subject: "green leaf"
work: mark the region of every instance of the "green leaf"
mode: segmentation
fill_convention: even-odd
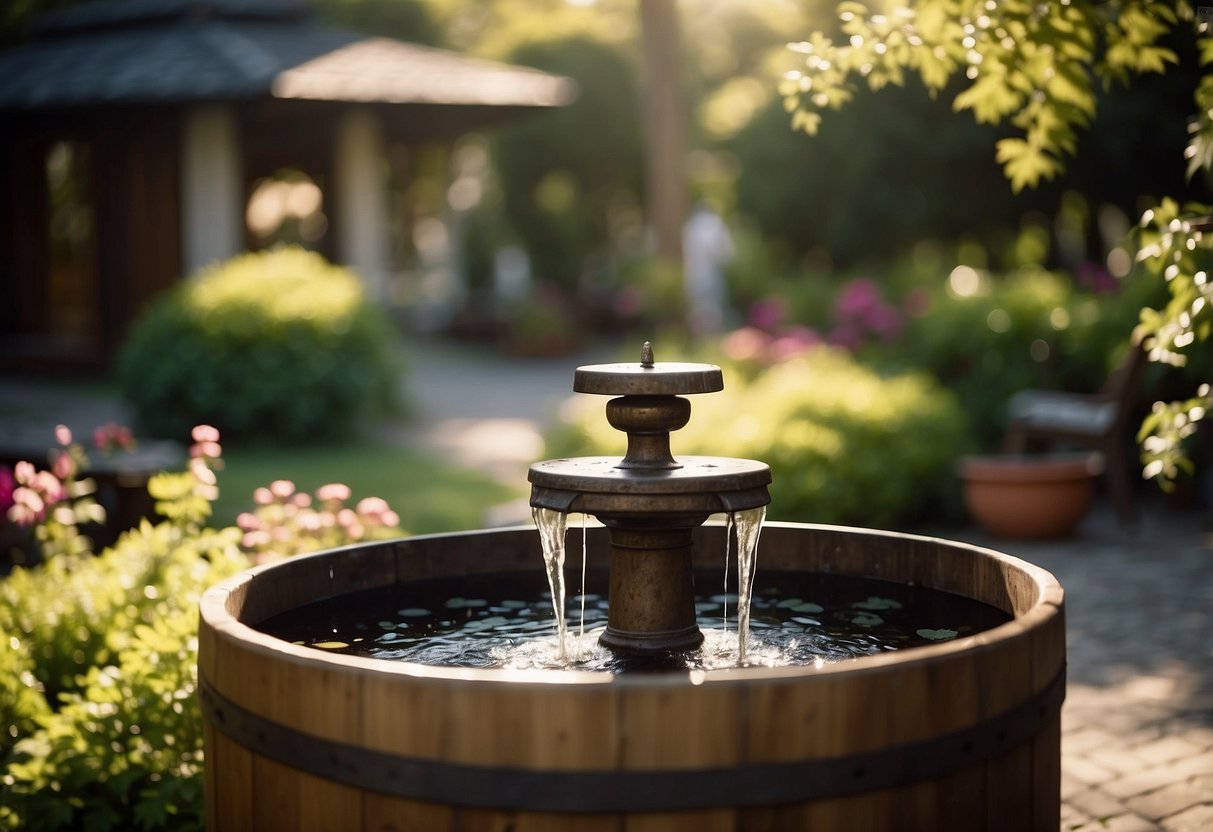
[[[1061,163],[1024,139],[1008,138],[996,142],[996,161],[1003,165],[1005,174],[1010,179],[1013,191],[1017,193],[1025,187],[1034,187],[1043,179],[1051,179],[1061,171]]]
[[[1005,75],[991,73],[980,75],[976,81],[967,89],[958,94],[954,100],[953,106],[956,111],[968,109],[972,111],[976,120],[980,123],[990,123],[995,124],[1021,107],[1024,99],[1023,95],[1008,86]]]

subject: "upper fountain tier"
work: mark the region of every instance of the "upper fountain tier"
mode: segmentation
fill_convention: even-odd
[[[605,521],[611,517],[645,515],[706,515],[761,507],[769,504],[770,468],[764,463],[751,460],[706,456],[672,456],[669,433],[688,424],[691,403],[680,395],[722,391],[723,387],[721,368],[710,364],[654,362],[651,345],[646,341],[639,362],[582,366],[575,371],[574,392],[617,396],[606,404],[607,422],[628,435],[625,457],[586,457],[550,460],[531,465],[528,479],[532,484],[531,505],[560,511],[590,513]]]

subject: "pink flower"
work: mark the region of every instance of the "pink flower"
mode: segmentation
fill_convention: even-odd
[[[19,502],[12,505],[8,510],[7,515],[9,520],[16,525],[24,527],[34,525],[39,519],[38,513],[23,502]]]
[[[351,491],[348,486],[342,483],[331,483],[322,486],[316,490],[316,498],[322,502],[334,501],[339,502],[343,502],[351,497]]]
[[[775,339],[770,346],[769,352],[774,361],[785,361],[803,354],[824,343],[824,338],[816,331],[807,327],[798,326],[790,329]]]
[[[191,472],[200,483],[211,486],[216,485],[217,479],[213,470],[207,466],[206,462],[200,458],[195,458],[190,461],[189,467]]]
[[[14,505],[9,509],[8,516],[11,521],[22,526],[32,525],[41,519],[46,509],[46,504],[37,491],[31,488],[22,486],[15,489],[13,495]]]
[[[771,337],[764,332],[754,327],[743,327],[727,334],[721,341],[721,348],[726,357],[734,361],[744,361],[755,360],[764,354],[771,341]]]
[[[191,445],[190,450],[191,457],[207,459],[218,459],[222,452],[221,447],[218,443],[210,441],[206,441]]]
[[[98,450],[104,453],[109,453],[115,449],[129,450],[134,448],[135,443],[132,431],[127,427],[119,425],[115,422],[111,421],[95,428],[93,432],[93,443]]]
[[[254,502],[258,505],[268,505],[274,502],[274,497],[268,488],[263,487],[259,487],[255,489],[253,496]]]
[[[27,461],[18,461],[14,468],[14,475],[17,482],[23,484],[27,484],[32,481],[36,473],[36,469],[33,464]]]
[[[358,502],[355,509],[358,514],[369,516],[378,516],[390,510],[390,508],[386,501],[379,497],[372,496],[363,499]]]
[[[220,435],[218,430],[210,425],[201,424],[194,427],[191,432],[191,436],[194,442],[201,443],[211,442],[216,443],[220,441]]]
[[[312,502],[312,496],[305,492],[296,492],[291,498],[292,504],[300,508],[307,508],[311,506]]]
[[[241,512],[236,519],[236,525],[241,529],[247,532],[251,531],[255,531],[261,528],[261,521],[256,515],[250,512]]]
[[[273,481],[269,487],[270,493],[276,498],[284,500],[290,497],[295,491],[295,484],[289,480],[282,479]]]
[[[48,471],[38,471],[30,480],[29,487],[40,495],[46,503],[52,505],[60,501],[65,495],[65,489],[59,479],[52,473]]]
[[[67,447],[72,443],[72,432],[66,425],[58,424],[55,428],[55,436],[58,443],[62,446]]]
[[[55,477],[61,480],[68,480],[74,477],[77,472],[77,465],[75,460],[69,453],[63,452],[52,452],[54,456],[51,469]]]

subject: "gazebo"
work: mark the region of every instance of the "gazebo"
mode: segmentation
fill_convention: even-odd
[[[256,246],[244,218],[253,184],[285,168],[303,171],[322,189],[327,230],[317,246],[327,257],[357,269],[373,295],[382,296],[389,270],[390,225],[385,161],[389,148],[411,148],[447,140],[519,114],[562,105],[574,95],[570,81],[530,69],[473,59],[433,48],[322,26],[313,20],[306,0],[99,0],[39,18],[30,42],[0,53],[0,180],[6,184],[0,206],[0,370],[104,366],[147,299],[198,267]]]

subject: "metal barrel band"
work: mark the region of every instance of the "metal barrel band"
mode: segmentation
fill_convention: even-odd
[[[199,680],[199,697],[204,715],[215,728],[249,751],[319,777],[404,798],[463,807],[582,813],[652,812],[803,803],[939,778],[1005,752],[1029,740],[1058,717],[1065,694],[1065,668],[1044,688],[1009,710],[967,728],[939,736],[875,751],[839,757],[771,764],[744,764],[726,768],[638,770],[537,770],[447,762],[425,758],[409,758],[313,736],[257,715],[222,696],[204,677]]]

